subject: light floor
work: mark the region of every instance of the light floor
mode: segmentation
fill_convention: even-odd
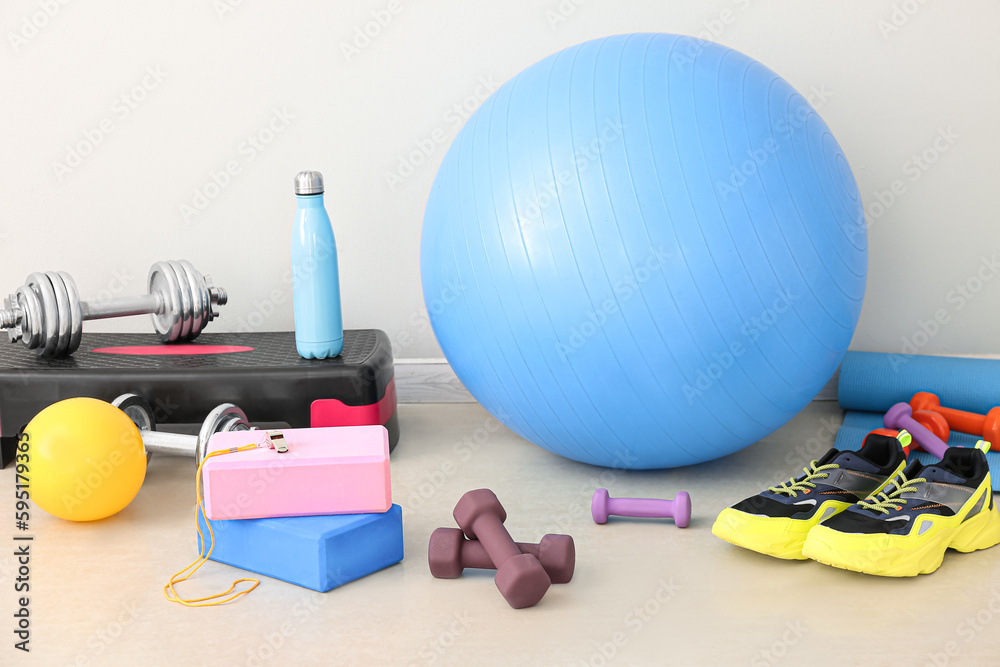
[[[39,665],[290,665],[309,664],[448,665],[452,664],[691,665],[998,665],[1000,656],[1000,548],[967,555],[950,552],[938,573],[913,579],[886,579],[846,572],[811,562],[780,561],[736,548],[713,537],[709,528],[720,509],[796,472],[832,444],[840,413],[835,403],[815,403],[772,437],[725,459],[684,469],[653,472],[614,472],[564,460],[526,442],[499,426],[477,404],[401,405],[402,438],[393,456],[393,497],[403,508],[407,556],[402,563],[323,595],[266,577],[254,593],[222,608],[192,609],[165,602],[160,590],[170,575],[195,557],[193,461],[154,457],[138,499],[116,517],[92,524],[63,523],[34,508],[31,519],[31,663]],[[553,586],[538,607],[511,610],[483,570],[456,580],[433,580],[426,565],[427,540],[434,527],[455,525],[450,512],[463,491],[491,487],[508,509],[508,528],[518,541],[535,541],[548,531],[573,535],[578,553],[576,577],[569,585]],[[680,489],[690,492],[695,512],[689,529],[677,529],[670,521],[614,519],[604,526],[592,523],[589,510],[591,493],[602,485],[614,496],[671,497]],[[0,554],[0,611],[14,608],[13,469],[1,471],[0,512],[8,539]],[[183,592],[219,592],[244,573],[210,561]],[[13,647],[12,617],[0,613],[0,664],[29,664]]]

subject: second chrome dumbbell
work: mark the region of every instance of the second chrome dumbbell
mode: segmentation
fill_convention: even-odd
[[[157,431],[152,408],[146,400],[136,394],[128,393],[119,396],[111,403],[126,414],[140,430],[144,447],[147,453],[147,458],[154,453],[168,455],[193,457],[198,464],[204,458],[209,440],[215,433],[233,431],[247,431],[252,429],[243,410],[231,403],[223,403],[211,410],[203,422],[197,436]]]

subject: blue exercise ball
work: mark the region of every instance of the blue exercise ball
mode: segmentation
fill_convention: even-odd
[[[565,49],[533,65],[495,91],[469,119],[444,156],[427,202],[421,240],[421,269],[424,298],[436,338],[462,383],[489,412],[515,432],[549,451],[581,462],[623,468],[666,468],[712,460],[754,443],[783,425],[812,400],[838,367],[856,328],[866,284],[867,239],[861,199],[846,157],[825,123],[803,96],[770,69],[733,49],[689,37],[664,34],[629,34],[597,39]]]

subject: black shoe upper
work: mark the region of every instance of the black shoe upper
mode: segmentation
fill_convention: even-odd
[[[904,458],[902,447],[895,437],[870,432],[859,451],[840,451],[833,448],[810,466],[811,473],[804,473],[795,479],[798,483],[809,482],[804,488],[789,490],[790,484],[779,485],[735,504],[732,508],[746,513],[769,517],[783,517],[797,519],[807,519],[813,516],[819,507],[828,500],[838,500],[852,504],[865,497],[884,483],[896,470]],[[816,475],[815,470],[831,465]]]
[[[985,454],[976,448],[949,447],[938,464],[924,466],[916,461],[910,463],[900,477],[869,502],[862,502],[824,521],[823,525],[840,532],[862,534],[908,534],[920,517],[926,515],[953,516],[965,505],[982,483],[989,469]],[[993,505],[992,494],[987,493],[967,515],[972,517],[988,502],[990,510]],[[917,531],[930,528],[922,522]],[[897,485],[909,490],[899,493]]]

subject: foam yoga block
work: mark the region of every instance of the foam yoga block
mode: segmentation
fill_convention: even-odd
[[[388,431],[382,425],[281,430],[288,451],[280,454],[272,446],[213,457],[207,460],[203,469],[205,512],[210,519],[237,519],[386,512],[391,504]],[[213,435],[207,448],[209,452],[243,446],[262,441],[266,436],[264,431],[232,431]]]
[[[865,436],[871,431],[883,427],[883,413],[874,412],[848,411],[845,415],[843,424],[838,431],[836,441],[834,446],[839,449],[855,451],[860,449]],[[993,491],[1000,492],[1000,444],[996,444],[991,451],[986,454],[991,473],[991,482]],[[953,430],[947,444],[954,446],[974,447],[979,437],[961,433]],[[937,458],[923,451],[917,451],[910,455],[915,456],[921,463],[928,464],[939,462]]]
[[[366,514],[217,521],[210,521],[215,534],[215,546],[211,556],[212,560],[318,591],[324,592],[395,564],[403,559],[402,511],[399,505],[392,505],[389,511],[379,514]],[[207,540],[207,525],[202,517],[200,521]]]
[[[941,398],[941,403],[951,408],[985,414],[990,408],[1000,405],[1000,361],[995,360],[863,352],[848,352],[843,361],[839,377],[838,394],[840,404],[844,409],[883,413],[896,403],[910,401],[915,393],[923,391],[933,392]]]

